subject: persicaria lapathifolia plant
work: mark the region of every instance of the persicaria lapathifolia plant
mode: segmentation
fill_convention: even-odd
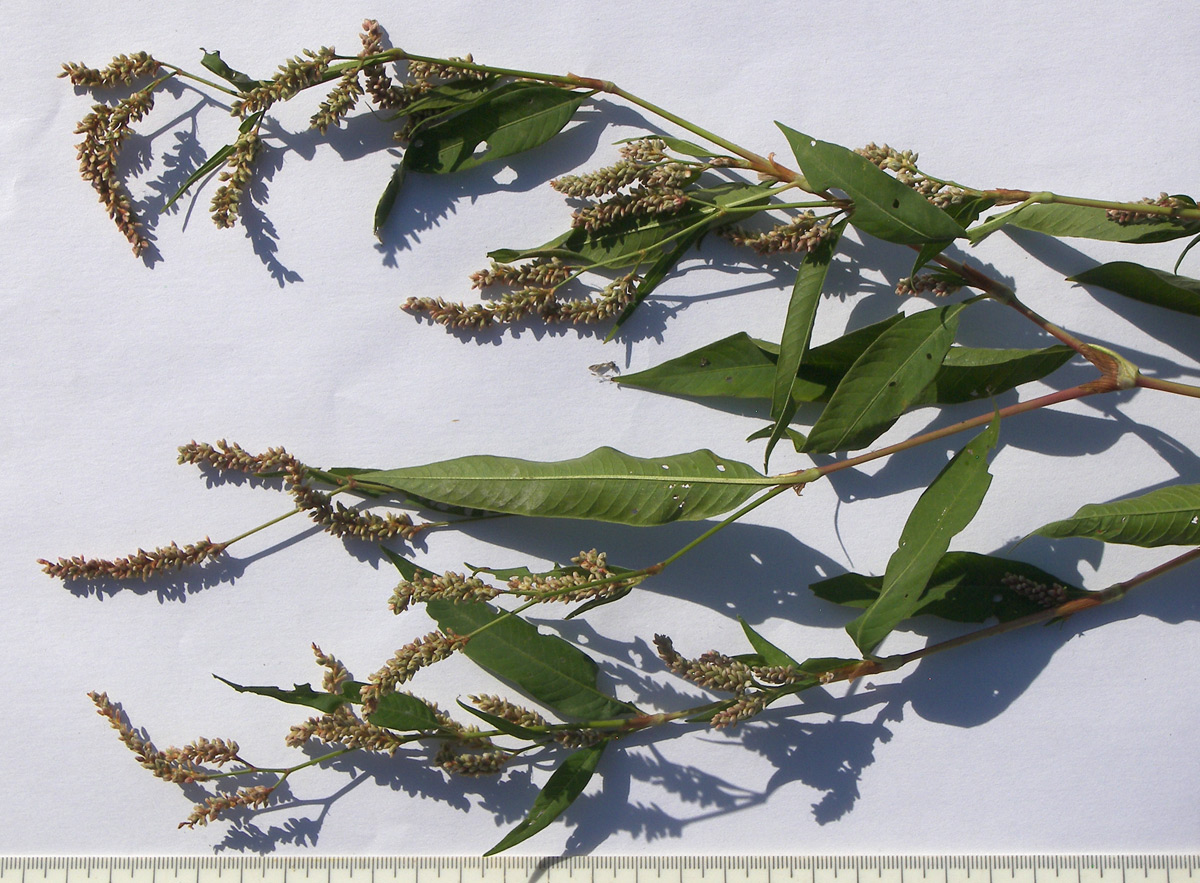
[[[555,768],[527,815],[492,851],[504,850],[544,828],[582,792],[605,751],[633,733],[665,736],[684,726],[734,727],[776,704],[803,703],[805,690],[889,671],[966,643],[1087,611],[1200,556],[1200,484],[1173,484],[1121,501],[1086,501],[1072,518],[1028,526],[1031,534],[1178,548],[1154,568],[1107,587],[1085,589],[1017,559],[948,549],[976,514],[990,485],[989,457],[1008,421],[1032,410],[1135,388],[1200,398],[1200,387],[1146,376],[1118,351],[1083,340],[1027,307],[1009,286],[945,252],[953,243],[977,243],[1005,225],[1051,235],[1144,244],[1200,236],[1200,206],[1181,193],[1128,202],[962,184],[921,169],[916,154],[871,144],[854,151],[781,126],[797,167],[740,146],[602,80],[499,68],[464,58],[430,58],[388,47],[379,25],[367,21],[357,55],[307,50],[261,80],[234,70],[214,51],[202,56],[203,76],[141,53],[117,57],[103,70],[70,63],[63,73],[75,86],[107,95],[78,126],[80,168],[137,254],[148,244],[116,164],[121,142],[152,108],[155,91],[174,78],[187,79],[227,101],[238,130],[185,183],[175,199],[216,173],[211,214],[220,227],[235,223],[275,105],[319,94],[311,125],[324,134],[364,103],[406,149],[374,212],[376,232],[384,226],[409,174],[445,175],[510,156],[550,141],[595,94],[622,98],[704,144],[656,133],[621,143],[611,165],[550,181],[573,206],[567,230],[543,246],[496,248],[471,283],[491,296],[473,304],[412,298],[405,308],[454,329],[479,329],[507,321],[612,322],[611,336],[706,235],[716,235],[761,254],[792,252],[799,265],[778,344],[739,332],[618,382],[671,395],[744,397],[771,403],[763,469],[704,450],[642,459],[605,447],[564,462],[538,462],[482,455],[391,469],[314,468],[278,447],[256,454],[228,441],[180,447],[179,462],[276,482],[291,496],[291,508],[272,521],[230,539],[169,545],[111,560],[79,556],[41,563],[64,581],[150,579],[171,568],[203,567],[244,537],[302,511],[333,535],[386,542],[500,516],[569,518],[646,526],[678,521],[710,522],[692,541],[661,561],[617,564],[595,548],[546,571],[474,567],[437,573],[386,547],[400,578],[386,605],[397,616],[421,604],[438,627],[408,642],[359,681],[335,658],[313,647],[325,677],[321,687],[230,686],[313,709],[315,715],[291,730],[288,745],[322,749],[294,767],[262,767],[243,759],[235,742],[207,740],[159,751],[103,693],[91,697],[142,765],[167,781],[212,786],[183,824],[204,825],[232,809],[264,807],[287,777],[350,752],[395,752],[415,743],[429,747],[431,762],[450,775],[497,775],[510,766],[550,758]],[[691,639],[653,638],[664,668],[712,695],[698,706],[668,711],[613,697],[598,684],[596,663],[576,644],[538,631],[522,614],[554,601],[574,616],[626,598],[701,543],[773,498],[835,473],[960,434],[968,438],[913,506],[883,576],[846,573],[811,585],[818,597],[858,609],[838,656],[796,657],[743,624],[748,647],[697,652]],[[817,347],[809,339],[828,269],[846,226],[913,250],[913,270],[897,286],[902,294],[940,298],[938,305],[853,330]],[[1120,261],[1069,278],[1191,316],[1200,315],[1200,280]],[[513,687],[512,696],[472,695],[453,715],[406,689],[422,670],[459,653]],[[963,312],[1013,309],[1055,341],[1041,349],[979,348],[955,342]],[[955,638],[901,655],[878,652],[889,633],[919,614],[979,625]],[[1049,376],[1072,359],[1089,362],[1095,373],[1083,383],[999,408],[995,396]],[[910,409],[936,406],[960,417],[949,425],[877,448],[876,440]],[[778,475],[768,469],[772,449],[785,437],[819,465]],[[433,515],[423,523],[406,513],[371,511],[383,503]],[[367,504],[348,506],[331,497],[344,494]]]

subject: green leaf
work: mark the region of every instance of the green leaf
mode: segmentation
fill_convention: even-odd
[[[647,370],[614,378],[618,383],[668,394],[702,397],[717,396],[770,399],[773,387],[778,345],[750,338],[745,332],[740,332]],[[801,365],[791,394],[798,401],[821,401],[827,399],[851,365],[878,336],[904,317],[897,315],[883,321],[857,330],[810,350]]]
[[[619,601],[630,594],[634,588],[633,584],[623,586],[615,590],[593,598],[564,615],[564,620],[569,620],[586,613],[598,607]]]
[[[806,450],[812,454],[863,448],[888,429],[917,398],[938,373],[943,359],[951,347],[958,324],[958,314],[965,305],[961,303],[909,315],[880,335],[859,357],[841,381],[809,434]]]
[[[481,79],[458,79],[449,81],[423,93],[420,98],[405,106],[397,116],[407,116],[417,113],[428,113],[434,111],[450,111],[463,109],[476,103],[495,88],[498,77],[488,77]]]
[[[1103,264],[1067,279],[1085,285],[1097,285],[1136,300],[1195,316],[1200,316],[1200,280],[1176,275],[1129,262],[1120,261]]]
[[[221,167],[232,153],[235,145],[229,144],[220,148],[189,176],[160,211],[165,212],[171,208],[187,191],[195,183]],[[244,134],[260,123],[265,111],[260,111],[243,120],[239,127],[239,132]]]
[[[768,440],[764,457],[764,468],[769,462],[770,455],[776,443],[782,436],[795,411],[793,389],[798,381],[798,372],[808,351],[811,333],[826,276],[845,222],[841,222],[832,229],[829,238],[805,256],[798,271],[787,311],[774,375],[771,402],[771,415],[774,425]]]
[[[1072,537],[1087,537],[1107,542],[1150,547],[1166,545],[1200,545],[1200,485],[1172,485],[1140,496],[1108,503],[1083,505],[1072,518],[1053,522],[1037,529],[1034,534],[1053,538]]]
[[[770,398],[778,347],[740,332],[647,370],[615,378],[618,383],[668,394],[698,397]],[[1060,345],[1035,350],[979,348],[953,345],[948,351],[935,378],[908,406],[912,408],[936,404],[956,404],[992,397],[1020,385],[1044,378],[1071,359],[1074,351]],[[801,366],[791,394],[796,401],[815,402],[827,400],[856,359],[874,338],[904,318],[898,315],[810,350]],[[751,438],[769,438],[771,426],[753,434]]]
[[[467,169],[539,146],[549,140],[561,130],[591,93],[570,91],[558,87],[529,83],[511,83],[488,92],[483,99],[470,102],[465,110],[453,116],[419,128],[413,135],[405,155],[405,165],[412,171],[433,174],[445,174]],[[486,145],[482,151],[476,152],[481,143]]]
[[[421,578],[436,576],[432,572],[412,562],[395,552],[383,546],[380,546],[381,551],[397,569],[405,581],[413,581]]]
[[[953,346],[948,350],[934,381],[917,396],[910,408],[931,404],[958,404],[994,396],[1026,383],[1044,378],[1070,360],[1075,352],[1068,347],[1057,345],[1036,350],[1014,349],[999,349]]]
[[[541,634],[533,624],[483,602],[457,602],[433,600],[426,603],[426,609],[442,630],[465,635],[483,629],[469,639],[462,652],[486,671],[510,683],[526,695],[568,720],[610,719],[639,713],[636,708],[609,695],[597,688],[597,664],[578,648],[557,636]]]
[[[994,205],[994,200],[981,197],[969,197],[958,203],[952,204],[943,210],[957,223],[965,229],[979,217],[981,213]],[[953,240],[947,240],[927,243],[921,247],[909,276],[914,277],[935,257],[952,244]],[[970,230],[966,233],[970,237]]]
[[[347,701],[342,695],[314,691],[310,684],[297,684],[290,690],[272,686],[250,686],[240,685],[214,674],[216,679],[239,692],[255,694],[269,697],[285,703],[301,705],[314,708],[329,714]]]
[[[1194,246],[1200,243],[1200,235],[1198,235],[1188,242],[1180,253],[1173,267],[1172,273],[1177,273],[1179,268],[1187,254],[1191,251]]]
[[[885,240],[902,244],[920,244],[952,240],[966,235],[964,228],[945,212],[856,153],[838,145],[820,141],[777,123],[787,138],[809,184],[821,192],[834,187],[843,191],[855,202],[849,223],[869,234]]]
[[[368,722],[384,728],[401,731],[441,730],[442,726],[431,707],[425,702],[417,697],[404,693],[391,693],[379,698],[377,710],[367,717]],[[361,704],[360,690],[365,685],[356,681],[343,685],[343,695],[352,703]]]
[[[1133,243],[1147,243],[1168,241],[1195,234],[1198,227],[1197,223],[1166,219],[1142,221],[1128,224],[1120,224],[1108,218],[1104,208],[1064,204],[1039,204],[1029,206],[1007,222],[1012,226],[1057,237],[1072,237]]]
[[[363,684],[358,682],[349,682],[343,685],[341,694],[314,691],[309,684],[296,685],[291,690],[270,686],[242,686],[215,675],[218,680],[240,692],[266,696],[287,703],[311,707],[326,713],[331,713],[346,702],[361,704],[360,692]],[[400,731],[438,730],[442,727],[430,706],[419,698],[403,693],[392,693],[381,698],[376,711],[366,719],[374,725]]]
[[[254,79],[242,72],[232,68],[222,59],[219,50],[210,51],[202,50],[204,54],[201,62],[203,67],[233,85],[242,93],[264,85],[263,81]]]
[[[803,453],[807,438],[805,435],[790,427],[784,427],[784,433],[792,443],[794,448],[797,453]],[[771,438],[775,430],[774,424],[770,424],[754,432],[747,436],[746,441],[748,442]]]
[[[869,654],[898,623],[911,616],[920,608],[923,592],[950,542],[974,517],[991,482],[991,476],[987,469],[987,455],[998,439],[999,423],[998,419],[955,455],[918,499],[903,528],[898,547],[889,560],[879,596],[861,615],[847,625],[846,629],[862,653]]]
[[[407,163],[403,160],[393,167],[393,172],[376,206],[373,218],[373,233],[378,238],[381,232],[391,214],[407,173]]]
[[[738,398],[770,398],[775,370],[775,358],[744,332],[740,332],[643,371],[613,378],[619,384],[668,394],[704,397],[723,396]]]
[[[717,155],[710,150],[687,140],[659,134],[634,136],[618,140],[614,144],[625,144],[645,139],[649,137],[664,142],[670,150],[680,155],[703,159]]]
[[[740,615],[738,619],[748,640],[758,656],[762,659],[764,665],[775,666],[799,665],[791,656],[770,642],[750,626]]]
[[[545,828],[579,797],[594,773],[607,742],[600,742],[569,755],[552,775],[536,798],[527,816],[484,855],[489,856],[502,852],[522,842]]]
[[[467,704],[460,700],[456,700],[458,705],[466,711],[490,724],[494,728],[513,737],[529,740],[539,740],[544,734],[527,728],[499,716]]]
[[[930,615],[951,621],[981,623],[993,617],[1003,622],[1031,614],[1043,609],[1037,602],[1015,591],[1003,582],[1006,577],[1017,576],[1048,587],[1057,583],[1066,590],[1066,600],[1081,597],[1088,593],[1033,565],[1014,560],[968,552],[947,552],[938,562],[911,616]],[[848,573],[812,584],[810,588],[818,598],[847,606],[868,607],[880,596],[884,578]]]
[[[665,250],[636,285],[634,296],[617,317],[613,326],[605,337],[604,342],[610,341],[638,307],[661,282],[674,267],[702,236],[706,231],[702,226],[691,232],[680,236],[670,250]]]
[[[721,458],[707,449],[660,458],[635,458],[605,446],[576,459],[546,462],[491,456],[470,456],[422,466],[361,474],[356,479],[443,503],[517,515],[587,519],[637,525],[660,524],[680,520],[701,520],[737,507],[757,491],[771,485],[771,481],[746,464]]]

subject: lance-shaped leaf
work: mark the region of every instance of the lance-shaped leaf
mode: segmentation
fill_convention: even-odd
[[[745,332],[740,332],[647,370],[614,378],[617,383],[669,394],[703,397],[714,396],[770,399],[779,349],[778,345],[749,337]],[[886,320],[851,332],[833,341],[811,349],[801,365],[791,393],[796,401],[819,401],[827,399],[851,365],[882,332],[903,319],[897,315]]]
[[[385,225],[395,205],[407,173],[407,164],[403,160],[394,166],[392,174],[376,205],[373,217],[373,232],[378,238],[381,230]]]
[[[761,664],[771,666],[800,665],[791,656],[769,641],[750,626],[740,615],[738,619],[749,642],[754,649],[756,655],[762,660]]]
[[[1039,349],[1000,349],[953,346],[947,351],[940,369],[932,382],[909,406],[917,407],[929,404],[957,404],[994,396],[1029,382],[1042,379],[1055,371],[1074,356],[1074,350],[1065,346],[1058,345]]]
[[[711,150],[686,140],[660,134],[640,135],[618,140],[613,144],[625,144],[649,138],[663,142],[669,150],[682,155],[702,159],[706,159],[718,155]]]
[[[1096,285],[1140,301],[1191,315],[1200,316],[1200,280],[1173,274],[1129,262],[1111,262],[1072,276],[1066,280],[1088,285]]]
[[[666,277],[675,266],[706,232],[703,226],[699,226],[674,240],[673,247],[665,250],[637,283],[633,296],[618,316],[605,338],[605,342],[610,341],[641,304]]]
[[[512,83],[489,91],[482,100],[471,101],[465,110],[451,117],[421,127],[415,132],[405,155],[405,163],[410,171],[437,174],[444,174],[467,169],[539,146],[552,138],[567,124],[580,105],[592,93],[571,91],[552,86],[527,83]]]
[[[469,79],[463,78],[452,80],[423,93],[420,98],[403,107],[397,116],[408,116],[416,113],[427,114],[434,111],[444,112],[464,109],[484,98],[495,88],[497,77],[487,77],[482,79]]]
[[[1137,497],[1108,503],[1083,505],[1072,518],[1053,522],[1035,530],[1034,534],[1053,538],[1072,537],[1086,537],[1108,542],[1150,547],[1168,545],[1200,545],[1200,484],[1163,487]]]
[[[517,616],[503,612],[484,602],[457,602],[433,600],[426,603],[426,609],[444,631],[465,635],[483,629],[468,640],[462,652],[486,671],[510,683],[526,695],[568,720],[611,719],[639,713],[636,708],[605,693],[596,684],[598,670],[595,662],[581,650],[559,637],[541,634],[535,626]]]
[[[777,123],[787,138],[808,183],[820,191],[836,188],[845,192],[855,202],[849,223],[871,235],[900,244],[942,243],[965,235],[965,229],[944,211],[861,156],[844,147],[815,139]]]
[[[551,776],[536,798],[527,816],[493,847],[484,854],[489,856],[502,852],[522,842],[545,828],[579,797],[594,773],[607,742],[600,742],[569,755]]]
[[[838,385],[809,435],[806,450],[812,454],[860,448],[868,444],[889,428],[912,404],[937,374],[953,342],[962,303],[909,315],[879,336],[859,357]]]
[[[740,332],[649,369],[614,379],[621,384],[674,395],[768,399],[772,391],[778,346]],[[954,345],[949,349],[935,378],[910,404],[910,408],[935,404],[956,404],[990,397],[1047,376],[1071,359],[1075,351],[1059,345],[1034,350],[978,348]],[[897,315],[811,350],[801,366],[791,394],[798,403],[826,401],[859,355],[877,336],[904,317]]]
[[[502,717],[467,704],[457,699],[457,704],[466,711],[483,720],[499,731],[518,738],[533,741],[537,741],[543,734],[535,731]]]
[[[965,229],[977,219],[981,213],[994,205],[994,200],[981,197],[969,197],[960,202],[949,205],[944,211],[957,223]],[[921,246],[909,275],[914,277],[934,258],[952,244],[953,240],[945,240],[938,242],[931,242]],[[972,235],[968,229],[967,236]]]
[[[1032,597],[1028,587],[1043,587],[1051,592],[1061,586],[1063,601],[1084,596],[1086,592],[1033,565],[1024,562],[970,552],[947,552],[938,562],[912,615],[930,615],[957,622],[983,622],[993,617],[1006,622],[1044,609],[1043,605]],[[811,584],[810,588],[817,597],[846,606],[868,607],[879,598],[884,578],[848,573]]]
[[[1036,204],[1024,208],[1006,221],[1011,226],[1059,237],[1070,237],[1133,243],[1148,243],[1168,241],[1195,234],[1200,224],[1169,219],[1150,219],[1124,224],[1111,220],[1103,208],[1062,204]]]
[[[377,710],[366,719],[377,726],[400,731],[414,731],[437,730],[442,727],[430,706],[419,698],[403,693],[392,693],[380,698]],[[309,684],[295,685],[291,690],[272,686],[243,686],[214,675],[219,680],[240,692],[267,696],[286,703],[311,707],[326,713],[332,712],[345,703],[361,704],[360,692],[363,684],[358,682],[349,682],[343,685],[341,694],[314,691]]]
[[[184,195],[191,186],[223,165],[234,150],[234,144],[229,144],[220,148],[190,175],[163,207],[160,211],[166,212]],[[266,111],[259,111],[244,119],[239,127],[239,132],[244,134],[259,124]]]
[[[246,92],[263,85],[263,81],[257,80],[240,71],[234,69],[227,64],[222,58],[219,50],[204,51],[201,62],[203,67],[235,86],[239,91]]]
[[[858,617],[846,626],[847,630],[863,655],[870,654],[879,643],[897,624],[913,615],[920,607],[924,590],[950,542],[974,517],[991,482],[991,476],[987,469],[987,455],[997,441],[1000,421],[994,420],[988,427],[954,456],[919,498],[904,526],[897,549],[889,559],[878,598]]]
[[[660,458],[636,458],[606,446],[571,460],[542,462],[495,456],[470,456],[422,466],[360,474],[358,480],[446,504],[517,515],[587,519],[638,525],[661,524],[679,520],[701,520],[733,509],[773,482],[742,462],[723,459],[707,449]]]
[[[773,447],[782,436],[795,411],[794,387],[798,381],[798,373],[808,349],[813,325],[825,279],[844,225],[844,221],[832,229],[830,237],[806,255],[798,271],[787,311],[774,374],[771,401],[771,416],[773,424],[764,455],[764,466],[768,463]]]

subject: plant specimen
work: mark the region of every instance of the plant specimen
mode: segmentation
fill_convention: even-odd
[[[735,332],[681,357],[618,380],[626,386],[685,396],[759,399],[771,405],[762,468],[706,450],[637,458],[605,446],[566,461],[541,462],[482,454],[417,466],[377,469],[310,466],[280,447],[254,453],[228,441],[184,444],[178,459],[218,474],[247,475],[283,486],[292,502],[281,517],[231,539],[169,545],[111,560],[81,556],[42,562],[48,573],[66,580],[150,579],[170,568],[202,567],[244,537],[301,512],[334,536],[381,542],[400,579],[387,605],[395,615],[422,604],[438,628],[407,642],[361,681],[322,648],[312,648],[325,673],[321,687],[230,686],[314,710],[288,737],[288,745],[310,750],[306,760],[291,767],[255,766],[228,740],[205,740],[161,751],[101,692],[92,699],[143,765],[167,781],[214,786],[183,824],[202,825],[240,808],[262,808],[289,776],[352,752],[401,753],[422,745],[449,775],[496,775],[515,764],[549,761],[554,770],[523,820],[492,851],[507,849],[546,827],[582,792],[603,756],[635,732],[648,739],[687,726],[733,727],[827,685],[894,671],[925,657],[1029,625],[1059,620],[1119,599],[1136,586],[1200,557],[1200,484],[1171,484],[1119,501],[1088,500],[1072,518],[1028,526],[1032,534],[1181,548],[1155,567],[1104,588],[1086,590],[1019,559],[949,550],[953,540],[975,517],[990,486],[989,457],[1011,419],[1069,401],[1127,391],[1200,398],[1200,387],[1148,376],[1120,352],[1085,340],[1034,311],[1005,283],[946,250],[960,241],[975,244],[1006,225],[1043,234],[1137,243],[1200,238],[1200,207],[1178,193],[1127,202],[962,184],[922,169],[915,154],[873,144],[854,151],[781,125],[796,166],[742,147],[600,79],[498,68],[466,58],[431,58],[388,48],[381,28],[368,21],[357,56],[307,50],[262,80],[231,68],[216,51],[204,54],[201,74],[139,54],[118,57],[104,70],[69,64],[63,74],[78,88],[127,90],[125,97],[96,105],[78,127],[80,169],[138,255],[149,245],[117,168],[120,145],[152,108],[156,90],[181,77],[228,99],[237,134],[191,174],[174,199],[216,174],[211,210],[217,226],[235,225],[274,106],[327,89],[310,122],[323,134],[366,101],[405,150],[375,209],[375,230],[384,231],[409,175],[449,175],[537,147],[553,139],[593,95],[622,98],[697,141],[655,132],[621,143],[615,163],[551,182],[574,206],[568,230],[541,246],[496,248],[471,283],[493,296],[472,304],[411,297],[404,309],[461,332],[514,322],[611,323],[611,338],[704,238],[717,235],[760,255],[791,254],[798,265],[778,343]],[[847,573],[811,585],[816,596],[857,609],[839,656],[800,658],[743,623],[747,645],[686,655],[667,634],[653,637],[662,666],[713,695],[701,704],[667,712],[615,697],[598,684],[596,664],[580,646],[537,630],[523,615],[556,602],[573,618],[615,601],[632,604],[663,570],[764,503],[840,472],[961,434],[965,441],[914,504],[883,576]],[[710,521],[674,553],[651,563],[623,560],[619,550],[582,549],[568,564],[542,570],[477,566],[437,573],[393,549],[395,542],[496,517],[554,517],[644,526]],[[913,268],[897,289],[936,302],[812,346],[812,329],[828,274],[847,227],[913,251]],[[1200,315],[1200,280],[1121,261],[1070,278],[1193,316]],[[421,670],[459,654],[512,686],[514,695],[474,694],[452,713],[405,689]],[[1038,349],[984,348],[957,344],[958,324],[966,311],[1014,310],[1056,342]],[[889,633],[919,614],[980,626],[908,653],[878,653]],[[996,397],[1049,376],[1072,359],[1089,362],[1095,373],[1083,383],[1000,407]],[[929,406],[970,414],[939,428],[876,446],[902,415]],[[772,474],[769,458],[782,440],[814,460],[810,468]]]

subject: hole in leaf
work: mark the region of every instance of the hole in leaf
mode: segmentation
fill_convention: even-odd
[[[894,199],[893,202],[893,208],[898,208],[900,207],[900,203],[898,199]]]
[[[472,154],[473,158],[482,158],[489,152],[490,148],[487,142],[483,141],[478,144]]]
[[[932,360],[932,353],[926,353],[926,356],[927,360]]]

